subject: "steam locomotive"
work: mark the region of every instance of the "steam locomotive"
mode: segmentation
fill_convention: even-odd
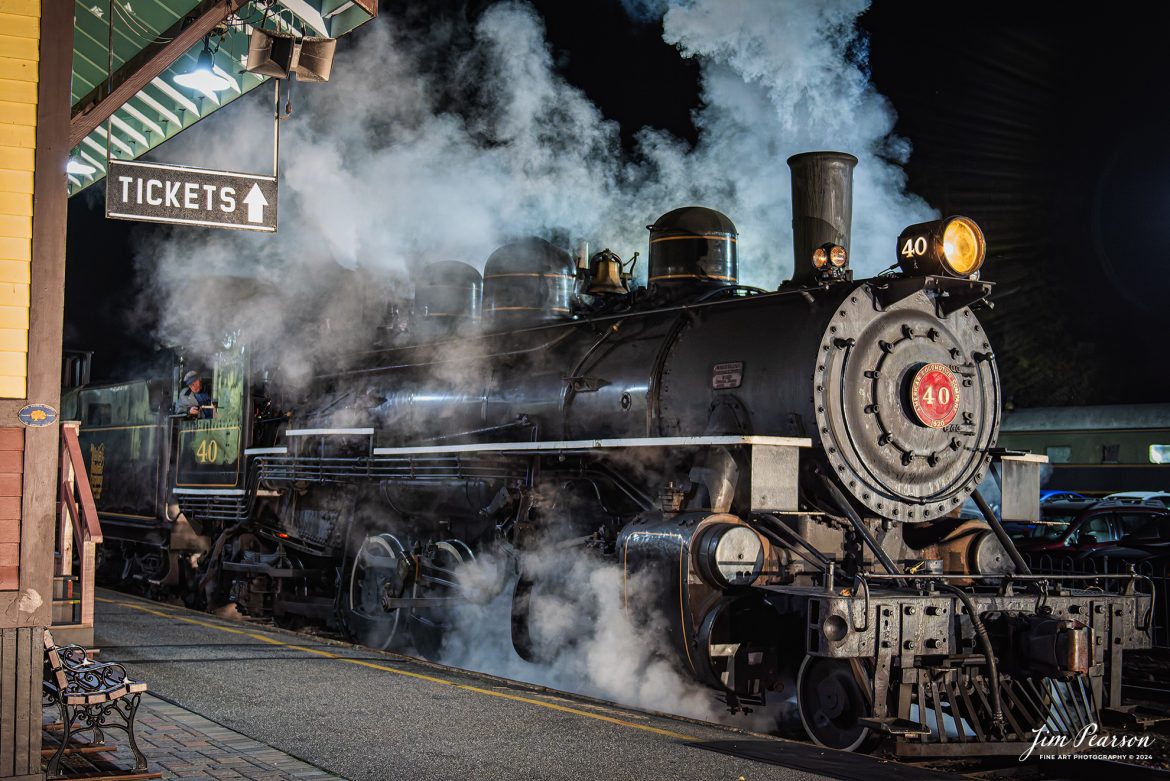
[[[631,290],[629,264],[607,249],[582,262],[543,239],[513,241],[490,255],[483,272],[449,260],[419,271],[410,328],[381,349],[355,355],[315,377],[311,390],[286,405],[272,392],[244,339],[227,337],[213,354],[182,356],[166,376],[67,392],[64,414],[82,421],[81,439],[107,540],[103,566],[113,577],[183,594],[195,604],[231,602],[249,616],[329,623],[374,646],[408,641],[433,650],[464,592],[457,571],[486,549],[573,546],[622,568],[627,606],[663,616],[681,668],[721,693],[733,710],[793,698],[808,737],[826,747],[865,751],[888,738],[901,755],[1018,753],[1038,728],[1071,732],[1120,710],[1122,652],[1148,646],[1151,598],[1137,576],[1102,576],[1091,586],[1065,577],[1031,575],[999,521],[1038,518],[1040,457],[997,450],[1000,392],[995,357],[975,313],[993,288],[978,277],[986,246],[977,224],[962,216],[907,227],[897,241],[898,263],[874,279],[854,280],[849,260],[853,156],[821,151],[791,158],[796,272],[774,292],[737,283],[737,230],[725,214],[696,206],[670,211],[650,226],[648,285]],[[531,617],[548,584],[521,556],[511,604],[516,651],[530,660],[549,651]],[[212,419],[172,414],[185,372],[208,367],[217,408]],[[999,518],[976,489],[986,479],[1000,483]],[[985,517],[962,519],[957,509],[973,496]]]

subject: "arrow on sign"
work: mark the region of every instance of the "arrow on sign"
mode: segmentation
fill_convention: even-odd
[[[259,184],[254,184],[243,201],[248,206],[247,215],[248,222],[259,223],[263,222],[263,208],[269,204],[261,191]]]

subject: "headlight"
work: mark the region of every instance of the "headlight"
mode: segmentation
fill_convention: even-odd
[[[915,225],[905,228],[898,239],[899,266],[907,273],[925,275],[935,274],[956,277],[971,277],[979,270],[985,258],[986,248],[984,237],[977,224],[971,219],[959,215],[944,219]]]
[[[814,250],[812,257],[812,261],[815,268],[820,269],[824,268],[828,262],[828,255],[824,247],[819,247]]]
[[[764,549],[760,536],[749,527],[727,523],[715,523],[703,530],[695,548],[697,570],[710,585],[723,589],[750,585],[760,576],[764,561]]]

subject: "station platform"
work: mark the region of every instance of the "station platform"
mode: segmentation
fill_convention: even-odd
[[[515,779],[671,779],[780,779],[798,781],[826,778],[914,781],[946,777],[942,773],[701,722],[627,709],[585,698],[265,626],[229,620],[100,589],[96,608],[95,641],[103,660],[122,662],[134,678],[147,682],[151,691],[140,709],[140,745],[154,769],[165,778],[282,780],[335,778],[376,781],[392,778],[432,781]]]
[[[62,764],[65,778],[108,778],[112,779],[171,778],[193,781],[326,781],[337,776],[148,692],[141,700],[136,719],[136,734],[139,747],[149,759],[150,765],[146,773],[134,774],[123,771],[134,763],[122,732],[111,730],[105,735],[114,752],[63,757]],[[49,731],[54,738],[59,737],[59,730],[54,724]],[[46,721],[50,723],[56,711],[46,710]],[[83,741],[89,734],[82,732]]]

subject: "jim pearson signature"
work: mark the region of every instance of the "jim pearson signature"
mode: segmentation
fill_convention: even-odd
[[[1050,731],[1046,725],[1033,730],[1034,735],[1032,743],[1019,757],[1020,762],[1028,759],[1037,748],[1078,749],[1084,747],[1103,749],[1148,749],[1152,746],[1154,738],[1148,735],[1137,736],[1114,733],[1100,734],[1098,723],[1094,722],[1087,725],[1077,732],[1068,734]]]

